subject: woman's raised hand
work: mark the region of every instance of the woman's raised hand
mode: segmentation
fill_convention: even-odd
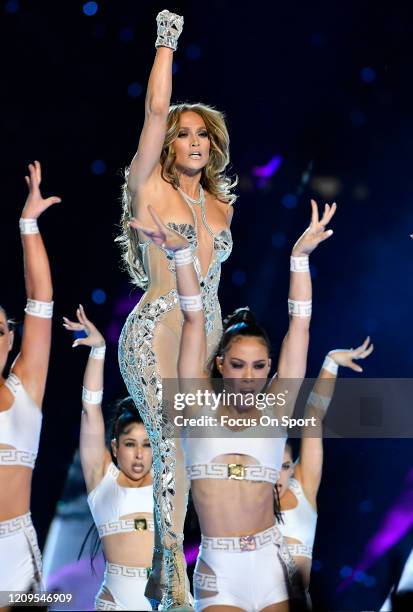
[[[150,228],[142,224],[136,219],[132,217],[130,224],[133,228],[141,231],[146,236],[156,245],[171,251],[177,251],[188,247],[189,245],[188,241],[178,233],[168,227],[161,219],[151,205],[148,205],[148,210],[154,222],[154,228]]]
[[[361,345],[355,349],[340,349],[331,351],[328,353],[329,357],[335,361],[338,365],[347,367],[357,372],[363,372],[363,369],[358,365],[353,362],[353,360],[365,359],[374,351],[374,345],[370,343],[370,337],[367,337]]]
[[[91,347],[101,347],[105,346],[105,340],[103,336],[91,321],[86,316],[83,306],[80,304],[76,311],[78,322],[74,322],[63,316],[64,321],[63,326],[69,331],[83,331],[88,335],[84,338],[78,338],[73,342],[72,347],[76,347],[80,345],[83,345]]]
[[[311,200],[312,212],[312,216],[310,225],[305,231],[293,247],[292,255],[297,256],[310,255],[321,242],[327,239],[333,234],[333,230],[326,228],[336,211],[336,205],[334,202],[331,206],[325,203],[324,213],[321,219],[319,219],[318,205],[315,200]]]
[[[25,176],[25,180],[29,189],[29,193],[22,212],[22,218],[32,219],[36,219],[48,208],[52,205],[61,202],[61,198],[53,196],[44,199],[40,191],[41,177],[41,166],[39,161],[35,161],[34,164],[29,164],[28,168],[29,170],[29,176]]]

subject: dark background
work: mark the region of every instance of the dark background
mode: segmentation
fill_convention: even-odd
[[[292,245],[309,221],[309,197],[338,203],[333,237],[312,256],[314,303],[308,376],[316,376],[325,353],[332,348],[356,346],[370,333],[376,350],[364,366],[367,377],[409,377],[413,369],[411,321],[413,244],[408,236],[413,230],[412,197],[413,90],[412,86],[413,10],[406,4],[352,1],[310,3],[305,1],[241,3],[216,0],[170,4],[142,1],[99,2],[95,15],[85,15],[83,1],[2,1],[0,8],[2,229],[1,234],[1,302],[12,317],[21,318],[25,299],[17,220],[26,195],[24,176],[28,161],[40,159],[44,170],[43,193],[60,195],[64,202],[46,213],[40,222],[52,263],[56,306],[55,326],[41,447],[33,485],[32,511],[42,544],[78,440],[81,380],[86,354],[70,350],[71,339],[60,325],[62,314],[72,316],[79,301],[84,304],[91,319],[106,333],[109,349],[105,387],[108,400],[126,393],[117,366],[116,341],[125,318],[139,298],[121,267],[115,239],[120,213],[121,171],[134,155],[143,118],[144,92],[154,54],[155,16],[164,7],[185,15],[185,26],[175,58],[173,101],[200,101],[211,104],[226,112],[231,139],[232,172],[240,178],[233,225],[234,251],[224,268],[219,292],[223,314],[247,303],[271,334],[275,357],[287,327],[288,256]],[[349,568],[355,568],[370,537],[377,532],[387,511],[413,484],[408,478],[413,446],[410,440],[327,441],[324,476],[319,498],[320,517],[315,549],[312,591],[316,609],[356,610],[379,608],[393,581],[393,575],[413,544],[411,529],[397,546],[340,593],[336,590]],[[283,159],[278,171],[265,181],[254,176],[254,168],[263,167],[278,154]]]

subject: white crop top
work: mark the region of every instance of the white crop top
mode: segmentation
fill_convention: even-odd
[[[88,503],[100,537],[122,532],[128,532],[148,530],[154,531],[153,518],[122,519],[122,517],[132,514],[141,513],[153,514],[153,485],[142,487],[121,487],[117,482],[120,470],[111,462],[102,480],[88,496]]]
[[[301,485],[296,479],[291,478],[289,482],[289,490],[293,493],[297,500],[297,507],[282,512],[283,523],[279,523],[278,527],[284,537],[298,540],[300,544],[288,544],[288,548],[293,556],[303,556],[312,559],[312,552],[315,536],[317,521],[317,513],[308,500],[305,495]]]
[[[281,430],[274,430],[274,437],[258,437],[261,427],[250,427],[241,431],[233,432],[227,427],[211,427],[211,437],[190,437],[183,436],[182,443],[185,459],[186,469],[188,476],[191,480],[200,479],[230,479],[254,481],[265,481],[274,484],[278,481],[283,458],[286,436]],[[216,457],[228,454],[236,454],[248,456],[256,460],[258,464],[213,463]],[[269,429],[263,428],[267,433]]]
[[[18,377],[12,372],[4,384],[10,391],[14,397],[13,403],[9,409],[0,412],[0,443],[14,447],[9,449],[0,449],[0,465],[21,465],[34,468],[39,445],[42,421],[42,413],[40,409],[26,391]]]

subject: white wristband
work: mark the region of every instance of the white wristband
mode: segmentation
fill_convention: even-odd
[[[192,252],[190,248],[191,247],[186,247],[186,248],[175,251],[174,254],[175,263],[176,267],[184,266],[185,265],[191,264],[193,263],[193,259]]]
[[[302,318],[311,317],[312,309],[312,300],[304,301],[294,300],[288,299],[288,311],[289,315]]]
[[[20,218],[19,223],[20,233],[24,235],[35,234],[39,233],[39,231],[36,219],[22,218]]]
[[[199,311],[203,310],[203,306],[201,296],[200,294],[192,296],[184,296],[178,295],[180,304],[181,310],[186,311]]]
[[[297,257],[291,256],[290,259],[290,271],[293,272],[309,272],[310,268],[309,267],[309,257],[307,256],[301,256]]]
[[[107,345],[104,345],[100,347],[92,347],[89,356],[91,358],[99,360],[103,360],[105,358],[106,346]]]
[[[327,355],[323,363],[322,368],[334,375],[337,375],[339,365],[328,355]]]
[[[25,313],[36,317],[48,319],[53,317],[53,302],[45,302],[37,300],[28,299],[26,304]]]
[[[312,391],[309,396],[308,400],[308,404],[322,410],[325,414],[326,413],[330,403],[330,398],[319,394],[316,392]]]
[[[83,386],[82,389],[82,400],[90,404],[92,404],[96,405],[101,404],[103,396],[103,389],[102,389],[98,391],[92,391],[88,389]]]

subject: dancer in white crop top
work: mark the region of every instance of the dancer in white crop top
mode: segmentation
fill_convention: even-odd
[[[36,161],[29,165],[29,175],[25,177],[29,192],[19,223],[23,247],[25,278],[27,299],[20,352],[12,365],[9,376],[5,379],[4,371],[14,338],[12,322],[8,320],[5,310],[0,306],[0,569],[0,607],[9,604],[7,592],[37,590],[41,587],[41,557],[30,513],[30,502],[32,475],[38,450],[42,420],[41,410],[47,375],[51,337],[52,297],[53,291],[48,257],[37,224],[38,217],[53,204],[60,202],[60,198],[55,197],[43,198],[40,191],[41,175],[40,163]]]
[[[267,381],[271,365],[269,340],[265,332],[256,322],[248,308],[240,309],[224,322],[224,331],[208,371],[206,363],[207,347],[200,287],[191,252],[183,238],[165,225],[152,208],[148,206],[155,225],[154,230],[135,221],[133,226],[138,228],[157,245],[173,252],[176,270],[178,296],[184,319],[178,363],[180,394],[170,398],[166,389],[166,404],[172,406],[171,418],[177,436],[182,425],[186,426],[183,442],[187,472],[191,480],[192,495],[202,534],[202,542],[194,574],[195,610],[217,611],[222,606],[235,606],[238,610],[276,612],[288,612],[290,592],[295,586],[295,566],[275,522],[273,496],[273,487],[279,476],[286,436],[276,425],[275,418],[292,413],[301,379],[305,376],[311,309],[311,278],[309,273],[308,256],[320,242],[328,238],[333,231],[325,229],[335,212],[335,206],[326,206],[323,217],[319,220],[317,203],[312,202],[312,220],[310,226],[293,247],[289,303],[290,325],[282,346],[278,366],[278,378]],[[261,421],[260,400],[264,387],[267,393],[266,409],[275,422],[270,428]],[[213,409],[208,410],[208,398],[221,381],[221,399]],[[209,428],[198,431],[196,424],[209,417]],[[232,400],[224,401],[222,391],[233,393]],[[202,397],[195,403],[190,395],[200,392]],[[181,407],[176,403],[179,397],[184,400]]]
[[[328,353],[313,389],[308,398],[305,413],[305,417],[315,417],[317,425],[312,436],[302,434],[299,457],[294,464],[291,443],[286,443],[280,478],[276,485],[281,508],[281,520],[278,526],[285,539],[289,550],[300,572],[303,583],[307,591],[307,599],[310,606],[311,602],[308,592],[310,577],[313,547],[317,523],[317,508],[316,501],[322,474],[323,453],[322,436],[322,422],[325,417],[333,395],[339,365],[360,373],[363,369],[352,360],[366,359],[374,349],[368,337],[357,349],[332,350]]]
[[[127,398],[118,403],[118,411],[113,422],[111,438],[111,453],[105,445],[105,428],[101,406],[103,391],[103,381],[105,342],[103,337],[86,315],[80,304],[77,313],[78,323],[64,317],[64,328],[73,331],[85,331],[88,337],[75,340],[73,346],[90,346],[91,350],[85,371],[82,396],[83,406],[80,436],[80,452],[82,467],[88,492],[88,503],[103,546],[106,562],[104,581],[95,600],[95,609],[114,610],[152,610],[144,593],[152,561],[154,524],[153,515],[153,494],[151,468],[152,464],[152,452],[145,428],[131,398]]]

